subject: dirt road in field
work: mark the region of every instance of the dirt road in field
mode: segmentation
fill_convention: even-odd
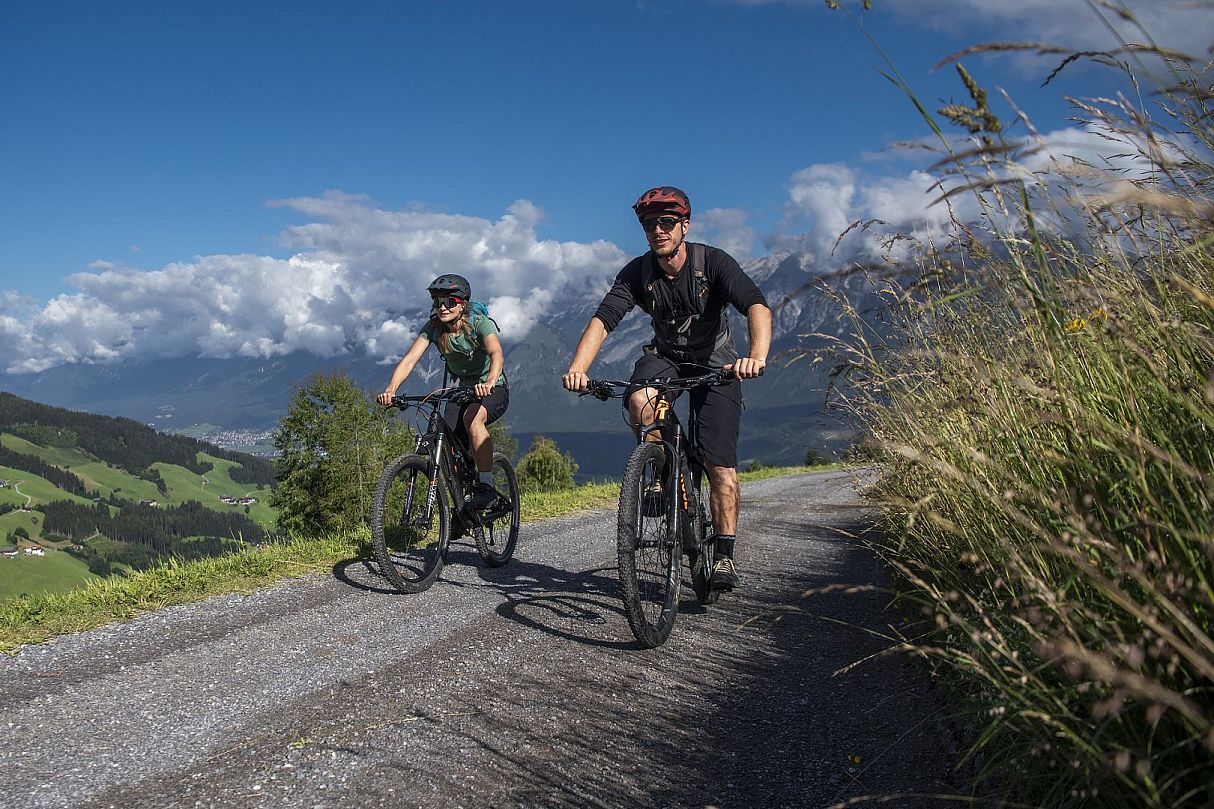
[[[515,559],[503,569],[485,569],[470,545],[455,546],[442,581],[420,596],[395,595],[364,560],[348,559],[328,574],[289,582],[246,595],[216,598],[0,656],[0,807],[175,807],[554,806],[823,807],[863,795],[956,792],[952,768],[958,757],[940,695],[919,663],[903,658],[882,658],[848,668],[886,646],[877,636],[898,622],[882,592],[801,594],[827,585],[882,584],[882,570],[857,538],[865,515],[845,473],[819,473],[745,484],[739,557],[744,587],[705,612],[684,587],[684,608],[670,641],[658,650],[638,650],[620,609],[614,564],[614,512],[604,511],[524,527]],[[884,805],[934,806],[934,799],[902,797]]]

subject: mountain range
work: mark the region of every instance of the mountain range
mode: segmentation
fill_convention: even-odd
[[[0,374],[0,389],[40,402],[92,413],[130,417],[166,432],[179,432],[198,424],[212,431],[272,431],[285,412],[294,389],[314,373],[342,370],[368,391],[382,390],[396,358],[375,357],[354,351],[327,359],[303,352],[270,358],[226,358],[130,359],[108,364],[61,365],[36,374]],[[841,450],[852,441],[853,431],[823,408],[830,362],[813,362],[809,354],[845,335],[846,324],[835,295],[826,293],[806,254],[782,253],[749,262],[744,268],[765,293],[774,312],[772,360],[764,377],[745,383],[740,463],[801,464],[810,450],[827,454]],[[503,334],[512,402],[505,419],[509,431],[525,450],[536,433],[552,437],[561,448],[574,454],[584,476],[617,475],[632,440],[617,404],[576,397],[561,388],[559,378],[597,301],[577,300],[553,307],[524,335]],[[625,378],[650,333],[647,316],[637,310],[609,337],[591,374],[602,378]],[[879,303],[869,282],[859,275],[833,277],[828,284],[861,311],[873,309]],[[441,384],[441,359],[429,351],[404,388],[412,394]],[[745,321],[735,313],[734,332],[740,350],[745,350]]]

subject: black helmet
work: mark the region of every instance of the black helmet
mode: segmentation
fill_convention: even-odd
[[[470,298],[470,285],[467,279],[459,275],[451,274],[445,274],[438,277],[427,287],[431,296],[450,295],[466,301]]]

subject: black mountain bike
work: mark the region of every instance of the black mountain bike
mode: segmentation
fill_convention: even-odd
[[[414,453],[399,456],[387,464],[377,484],[373,499],[371,521],[373,550],[383,574],[399,590],[413,594],[428,589],[439,576],[446,559],[449,542],[465,533],[471,534],[481,558],[491,567],[505,566],[515,551],[520,521],[518,484],[514,469],[504,453],[494,452],[491,481],[501,496],[483,511],[475,510],[468,504],[478,478],[477,467],[462,439],[447,427],[440,411],[445,401],[461,405],[475,400],[475,393],[469,388],[446,387],[422,396],[394,396],[391,406],[406,410],[414,407],[427,424],[419,436]]]
[[[703,386],[731,384],[737,377],[723,369],[700,376],[680,379],[655,379],[639,382],[591,380],[587,393],[599,399],[624,398],[629,387],[648,387],[659,391],[654,403],[656,420],[648,427],[636,428],[638,443],[627,462],[621,486],[617,520],[618,573],[622,589],[625,611],[634,636],[646,648],[658,647],[667,639],[676,621],[681,584],[680,561],[686,555],[694,592],[701,605],[713,604],[719,595],[709,585],[715,558],[714,531],[708,506],[706,472],[697,446],[692,445],[672,406],[675,394]],[[661,441],[648,440],[655,433]]]

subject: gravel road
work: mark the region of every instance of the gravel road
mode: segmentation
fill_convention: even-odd
[[[614,511],[600,511],[523,526],[516,558],[503,569],[485,569],[470,544],[454,546],[442,580],[422,595],[397,595],[364,559],[345,560],[327,574],[286,582],[249,594],[214,598],[0,656],[0,807],[382,806],[823,807],[864,795],[899,795],[884,806],[939,806],[928,794],[958,792],[957,749],[942,698],[920,663],[886,656],[847,668],[884,647],[878,636],[899,620],[880,591],[801,596],[807,588],[883,583],[880,565],[856,538],[865,516],[846,473],[798,474],[744,485],[738,557],[744,587],[704,611],[685,586],[682,612],[669,642],[654,651],[635,646],[619,604],[614,558]]]

